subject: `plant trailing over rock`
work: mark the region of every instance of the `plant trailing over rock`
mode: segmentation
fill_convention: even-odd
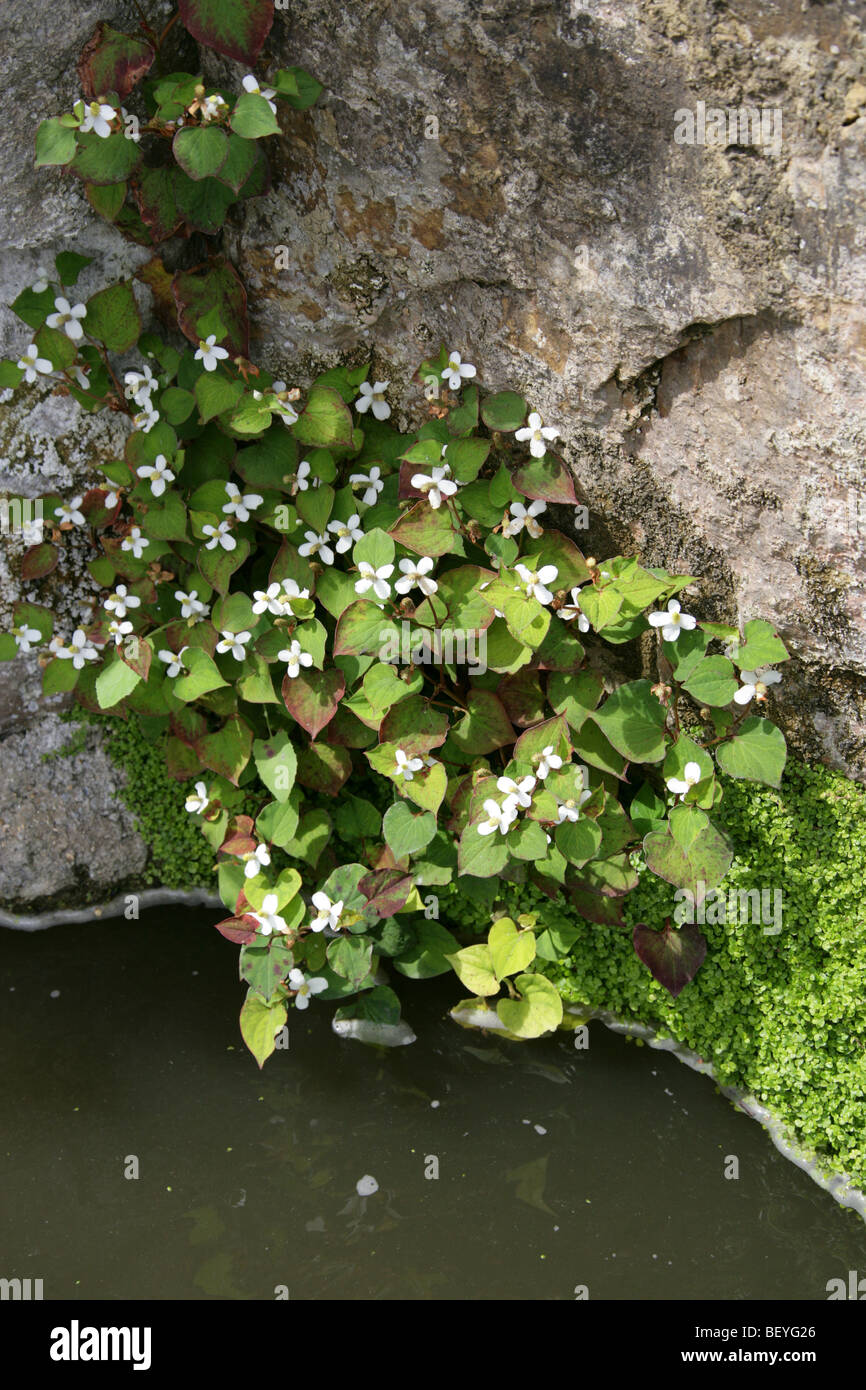
[[[103,465],[104,480],[81,497],[42,499],[51,531],[24,555],[23,577],[35,581],[53,570],[65,533],[85,531],[94,550],[88,570],[98,590],[89,619],[73,632],[56,636],[47,606],[16,604],[13,631],[0,639],[0,659],[45,642],[45,692],[73,691],[88,712],[139,720],[151,739],[164,734],[167,768],[217,860],[219,890],[228,913],[218,930],[241,947],[242,1035],[262,1065],[294,999],[338,999],[338,1018],[397,1022],[400,1000],[377,972],[382,957],[410,977],[455,970],[482,1006],[506,982],[498,1019],[518,1038],[555,1028],[562,1011],[536,950],[535,923],[495,922],[486,944],[463,948],[436,920],[421,890],[499,878],[567,896],[587,923],[622,924],[622,900],[638,881],[631,854],[639,846],[651,872],[700,898],[724,879],[733,851],[710,817],[722,794],[718,772],[777,786],[786,760],[784,736],[757,708],[787,651],[768,622],[747,622],[743,632],[684,613],[677,597],[694,581],[622,556],[587,559],[566,531],[550,524],[549,507],[577,508],[572,478],[551,447],[558,434],[516,392],[483,393],[473,367],[447,346],[418,367],[428,418],[406,433],[392,426],[387,381],[367,381],[369,365],[331,369],[301,393],[249,362],[246,294],[230,264],[220,259],[170,280],[179,334],[173,343],[144,331],[131,284],[110,285],[79,306],[68,300],[86,258],[62,252],[55,277],[23,293],[13,307],[34,336],[19,360],[0,364],[0,386],[49,376],[87,410],[107,408],[130,417],[124,457]],[[231,201],[265,189],[258,138],[276,131],[275,98],[308,105],[319,89],[304,73],[278,73],[269,89],[248,74],[241,95],[209,91],[193,73],[145,81],[146,133],[174,160],[147,172],[120,103],[151,69],[158,37],[125,38],[101,26],[81,60],[86,103],[40,128],[38,163],[67,164],[87,182],[91,201],[129,235],[159,240],[184,226],[216,231]],[[179,14],[196,38],[251,64],[266,36],[271,4],[188,1]],[[658,681],[636,680],[608,690],[588,648],[632,641],[653,627],[658,631]],[[700,965],[701,937],[643,931],[635,945],[652,972],[676,993]],[[125,373],[115,358],[136,348],[142,360]],[[166,307],[165,267],[149,283]]]

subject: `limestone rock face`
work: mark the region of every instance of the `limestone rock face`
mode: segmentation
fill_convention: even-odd
[[[561,444],[590,508],[591,530],[578,541],[598,556],[620,550],[701,577],[688,599],[693,612],[716,619],[772,618],[794,653],[774,709],[796,751],[866,775],[866,616],[863,599],[866,412],[866,58],[862,4],[749,1],[718,7],[693,0],[448,0],[412,5],[386,0],[359,5],[293,0],[277,8],[261,67],[303,64],[327,85],[321,102],[309,113],[280,112],[285,136],[270,144],[275,188],[224,229],[222,242],[250,288],[254,355],[303,388],[314,371],[339,359],[373,360],[398,417],[417,420],[425,404],[411,373],[443,341],[475,364],[486,389],[518,388],[561,434]],[[0,299],[7,303],[65,245],[96,257],[82,277],[82,295],[136,268],[149,256],[95,218],[74,179],[32,168],[33,135],[41,116],[69,109],[78,92],[74,61],[100,17],[128,31],[136,25],[134,5],[89,0],[61,9],[45,0],[9,0],[0,10],[0,53],[7,98],[0,142],[5,194],[0,211]],[[45,399],[34,386],[0,402],[0,489],[26,492],[83,487],[100,457],[116,453],[118,422],[85,419],[68,400]],[[16,709],[17,678],[0,678],[0,720],[18,731],[43,715],[32,672]],[[51,596],[70,618],[90,582],[73,559]],[[4,541],[0,570],[0,621],[15,593],[15,542]],[[26,328],[0,312],[0,351],[26,347]],[[171,267],[201,257],[201,247],[176,241],[161,251]],[[205,53],[209,74],[244,72]],[[148,8],[170,15],[169,1]]]

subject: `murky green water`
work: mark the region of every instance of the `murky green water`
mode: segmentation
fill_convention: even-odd
[[[142,919],[0,936],[0,995],[5,1105],[0,1276],[43,1278],[45,1298],[150,1299],[272,1299],[281,1284],[293,1299],[572,1299],[579,1284],[595,1299],[826,1298],[826,1280],[866,1266],[866,1227],[778,1154],[759,1128],[715,1093],[713,1085],[666,1055],[637,1047],[593,1023],[589,1050],[577,1052],[568,1037],[517,1046],[463,1031],[444,1015],[461,994],[457,980],[400,983],[417,1043],[390,1052],[334,1038],[326,1003],[290,1015],[290,1045],[259,1072],[239,1040],[236,950],[213,931],[214,913],[173,910]],[[376,1177],[379,1191],[361,1199],[355,1185],[364,1174]],[[739,1156],[740,1180],[724,1179],[725,1156]],[[130,1155],[138,1158],[139,1179],[124,1178]]]

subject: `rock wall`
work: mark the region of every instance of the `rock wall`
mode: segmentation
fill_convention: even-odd
[[[863,4],[701,0],[441,0],[437,3],[294,1],[278,12],[261,62],[309,67],[329,89],[312,112],[282,114],[284,138],[271,144],[275,189],[224,230],[224,245],[251,289],[254,355],[301,387],[322,364],[374,354],[397,415],[411,418],[420,400],[411,375],[423,355],[444,341],[475,363],[486,388],[519,388],[562,433],[563,448],[591,510],[590,551],[637,550],[644,560],[702,576],[691,605],[704,617],[771,617],[794,652],[776,712],[795,750],[866,775],[866,617],[862,587],[866,507],[862,462],[866,435],[866,55]],[[86,1],[64,11],[45,0],[8,0],[0,12],[0,52],[7,99],[0,149],[6,195],[0,211],[0,278],[6,301],[64,244],[96,256],[82,283],[87,292],[148,258],[96,220],[73,181],[31,168],[35,123],[76,99],[75,59],[98,19],[134,27],[132,6]],[[0,408],[0,489],[75,488],[115,441],[66,402],[41,401],[36,386]],[[43,718],[34,678],[0,673],[0,733]],[[715,110],[723,111],[724,143],[686,143],[689,112],[715,135]],[[0,602],[16,592],[14,542],[4,541]],[[0,349],[23,346],[25,330],[3,311]],[[80,773],[100,795],[108,769],[87,762]],[[173,265],[195,252],[180,242],[164,252]],[[74,562],[60,602],[77,602]],[[210,74],[229,70],[208,53]]]

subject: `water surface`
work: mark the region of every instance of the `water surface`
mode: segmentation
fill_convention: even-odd
[[[214,912],[174,908],[150,912],[139,921],[65,926],[34,934],[0,933],[0,1028],[5,1084],[0,1277],[43,1278],[45,1298],[148,1299],[272,1299],[281,1285],[292,1299],[573,1299],[580,1285],[595,1299],[825,1299],[828,1279],[866,1270],[866,1226],[778,1153],[762,1130],[673,1057],[627,1041],[593,1022],[587,1051],[576,1051],[569,1036],[519,1045],[460,1029],[445,1014],[464,992],[455,978],[398,984],[417,1043],[397,1050],[371,1049],[330,1033],[333,1006],[314,1000],[307,1013],[289,1012],[290,1046],[258,1070],[238,1036],[237,950],[213,931]],[[379,1192],[359,1198],[355,1184],[366,1174],[377,1179]],[[739,1180],[723,1177],[729,1154],[739,1158]],[[123,1176],[132,1156],[138,1159],[139,1179]]]

